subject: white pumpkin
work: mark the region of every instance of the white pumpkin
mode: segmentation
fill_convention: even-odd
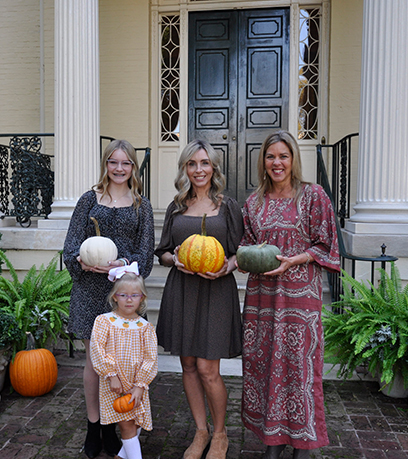
[[[87,239],[81,244],[80,251],[80,257],[82,262],[89,266],[107,266],[109,261],[117,260],[118,252],[115,243],[109,238],[100,236],[99,226],[96,220],[92,216],[91,219],[95,224],[97,236],[94,236]]]

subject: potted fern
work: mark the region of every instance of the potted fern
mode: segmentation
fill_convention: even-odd
[[[31,332],[34,337],[37,347],[45,347],[49,340],[56,341],[59,336],[69,339],[66,329],[67,320],[69,311],[69,302],[72,283],[70,275],[66,269],[58,271],[57,266],[59,254],[54,257],[46,267],[42,265],[38,270],[35,265],[30,268],[22,281],[19,280],[16,271],[4,252],[0,249],[0,259],[8,269],[10,279],[0,276],[0,315],[12,315],[16,321],[17,327],[21,332],[20,336],[10,338],[5,334],[5,330],[0,328],[0,343],[8,341],[11,346],[13,357],[17,351],[26,349],[26,332]]]
[[[0,310],[0,393],[2,390],[4,385],[7,368],[10,358],[13,344],[18,341],[22,339],[24,333],[18,327],[17,321],[14,315],[10,313]]]
[[[342,282],[344,292],[341,296],[341,300],[332,304],[330,309],[324,305],[322,318],[325,335],[325,350],[331,357],[331,363],[339,365],[337,377],[350,378],[358,366],[366,366],[373,377],[378,377],[381,389],[385,394],[394,397],[408,397],[408,286],[402,288],[398,268],[392,262],[390,276],[384,269],[379,269],[380,277],[378,288],[368,281],[357,281],[342,270]],[[397,390],[398,381],[401,381],[402,391]]]

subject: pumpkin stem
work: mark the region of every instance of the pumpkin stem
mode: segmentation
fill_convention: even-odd
[[[33,336],[31,332],[26,332],[27,337],[27,341],[26,350],[34,350],[35,348],[35,341]]]
[[[264,241],[262,244],[258,245],[258,248],[261,248],[266,245],[267,241]]]
[[[90,217],[90,218],[93,222],[95,226],[96,231],[96,235],[99,236],[101,235],[99,225],[97,221],[94,217]]]
[[[206,218],[207,214],[205,212],[202,218],[201,229],[201,236],[207,236],[206,229]]]

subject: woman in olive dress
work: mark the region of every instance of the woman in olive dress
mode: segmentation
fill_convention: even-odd
[[[200,459],[210,440],[210,448],[206,459],[224,459],[228,448],[228,442],[225,424],[227,397],[226,389],[220,373],[220,359],[238,356],[241,352],[241,325],[240,308],[237,287],[233,272],[235,268],[235,254],[243,232],[242,212],[236,201],[223,195],[225,179],[220,169],[220,157],[206,141],[196,140],[187,145],[180,156],[178,173],[175,182],[178,192],[167,209],[161,240],[155,252],[162,265],[171,267],[163,294],[157,328],[158,343],[173,354],[180,356],[183,373],[183,384],[197,429],[193,442],[184,454],[184,459]],[[215,237],[222,245],[226,254],[223,267],[215,273],[196,274],[187,270],[178,259],[178,248],[185,239],[193,234],[200,234],[203,214],[207,214],[206,221],[207,235]],[[207,424],[205,398],[208,404],[214,427],[212,438]]]

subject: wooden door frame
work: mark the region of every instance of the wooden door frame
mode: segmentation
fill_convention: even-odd
[[[290,0],[226,1],[221,3],[206,1],[197,1],[179,0],[179,3],[171,5],[169,0],[152,0],[151,5],[151,77],[150,144],[152,148],[152,204],[155,209],[164,209],[170,200],[168,196],[174,177],[169,178],[170,170],[168,160],[174,161],[173,174],[176,175],[177,160],[182,148],[186,145],[188,133],[188,13],[194,11],[207,11],[217,9],[223,10],[238,8],[253,9],[290,7],[290,64],[289,103],[289,130],[297,134],[298,92],[299,21],[301,9],[319,6],[321,10],[321,38],[319,68],[320,72],[318,134],[318,141],[303,140],[299,141],[301,152],[310,158],[314,157],[315,146],[323,135],[328,139],[328,112],[329,42],[330,0],[304,0],[301,4],[296,0]],[[180,70],[179,115],[180,131],[179,142],[161,142],[160,137],[160,57],[161,52],[160,33],[160,21],[161,15],[180,15]]]

